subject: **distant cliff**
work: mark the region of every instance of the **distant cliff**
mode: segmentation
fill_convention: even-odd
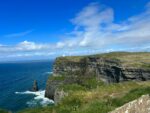
[[[56,59],[53,69],[53,76],[49,78],[48,82],[47,83],[45,96],[49,98],[54,99],[55,90],[62,84],[67,84],[76,83],[81,85],[85,85],[84,81],[88,79],[96,78],[97,81],[103,81],[106,83],[112,83],[116,82],[116,83],[124,81],[134,80],[139,81],[143,81],[150,80],[150,53],[137,53],[119,52],[115,52],[113,53],[109,53],[96,55],[84,56],[63,57],[60,57]]]

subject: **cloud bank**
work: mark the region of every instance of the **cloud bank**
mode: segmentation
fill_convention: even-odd
[[[71,19],[72,24],[75,26],[72,32],[68,33],[62,37],[66,37],[65,39],[54,44],[46,43],[48,44],[38,44],[34,42],[24,41],[12,46],[4,45],[0,45],[0,58],[6,57],[10,58],[14,57],[31,57],[44,56],[51,57],[49,56],[71,55],[90,54],[102,52],[117,51],[149,51],[150,49],[150,1],[145,7],[145,11],[142,13],[138,15],[133,16],[119,23],[116,23],[114,17],[115,13],[113,9],[109,7],[102,5],[98,3],[92,3],[85,7],[78,13],[76,14],[75,18]],[[27,33],[22,33],[25,34]]]
[[[114,14],[114,13],[113,9],[99,4],[97,3],[93,3],[82,9],[82,11],[78,13],[74,19],[72,19],[73,24],[76,26],[74,31],[72,33],[75,35],[72,38],[76,39],[64,42],[64,46],[65,45],[69,47],[69,44],[72,43],[72,46],[79,47],[98,48],[113,49],[113,48],[117,50],[118,49],[114,47],[127,48],[134,48],[139,46],[143,46],[150,45],[150,34],[149,30],[150,26],[150,7],[148,2],[148,4],[145,8],[145,12],[141,14],[131,17],[124,21],[120,23],[115,23]],[[76,41],[76,43],[73,42]]]

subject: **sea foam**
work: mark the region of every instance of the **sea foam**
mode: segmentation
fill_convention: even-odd
[[[47,75],[52,74],[53,74],[53,72],[46,72],[43,74],[49,74]]]
[[[22,94],[22,95],[26,94],[30,95],[28,94],[33,95],[35,96],[33,100],[28,101],[27,104],[29,107],[34,107],[38,105],[46,106],[50,104],[54,104],[54,101],[45,97],[45,90],[41,90],[41,91],[34,92],[30,91],[20,92],[15,92],[15,94]]]

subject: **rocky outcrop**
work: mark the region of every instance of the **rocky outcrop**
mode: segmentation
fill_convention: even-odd
[[[37,90],[38,92],[38,85],[36,80],[34,80],[32,91],[36,92]]]
[[[54,92],[55,97],[54,95],[55,106],[56,105],[66,96],[68,96],[68,93],[61,89],[60,91],[60,89],[56,89],[55,94]]]
[[[64,83],[60,80],[54,80],[49,78],[47,82],[46,88],[45,97],[55,100],[54,99],[55,96],[54,95],[57,88],[59,86]]]
[[[150,113],[150,99],[149,95],[144,95],[138,99],[133,101],[126,104],[121,107],[120,107],[115,110],[111,112],[108,113]]]
[[[93,77],[96,77],[97,80],[101,80],[107,83],[116,83],[124,81],[134,80],[139,81],[143,81],[150,80],[150,65],[147,61],[146,64],[147,68],[146,68],[142,65],[146,62],[141,61],[140,65],[141,67],[134,65],[136,66],[127,65],[133,63],[129,61],[129,62],[121,60],[114,55],[113,57],[94,56],[76,57],[63,57],[57,58],[53,67],[53,76],[55,77],[60,76],[64,76],[66,77],[62,80],[58,80],[50,79],[47,83],[45,96],[51,99],[55,99],[54,98],[55,91],[60,84],[64,84],[77,83],[82,85],[84,80],[87,79],[89,79]],[[136,65],[137,60],[139,62],[138,58],[134,61]],[[124,53],[122,56],[118,56],[121,57],[123,57]],[[109,53],[108,56],[110,56]]]

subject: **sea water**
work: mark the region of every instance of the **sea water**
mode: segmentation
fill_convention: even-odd
[[[46,82],[48,78],[52,72],[52,69],[53,61],[38,61],[34,62],[30,61],[26,62],[8,63],[0,63],[0,108],[9,110],[15,112],[26,108],[40,106],[45,106],[54,102],[44,97],[45,91]],[[33,92],[31,91],[33,84],[34,80],[37,80],[38,84],[39,90],[38,92]]]

